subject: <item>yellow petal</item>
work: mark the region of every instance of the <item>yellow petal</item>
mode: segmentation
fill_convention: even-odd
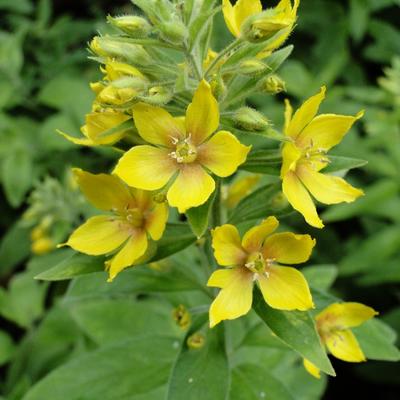
[[[252,303],[253,275],[245,268],[235,268],[228,270],[225,274],[225,286],[219,293],[211,305],[209,310],[210,326],[211,328],[223,320],[229,319],[229,320],[237,318],[248,313],[251,308]]]
[[[213,132],[215,132],[219,125],[219,112],[218,103],[212,93],[210,85],[203,79],[200,83],[195,93],[191,104],[188,106],[186,114],[186,129],[187,135],[190,135],[194,145],[198,145],[205,141]]]
[[[91,255],[100,255],[108,253],[119,247],[129,236],[129,232],[127,229],[123,229],[119,220],[111,216],[97,216],[89,218],[86,222],[74,231],[69,238],[66,244],[77,251]]]
[[[212,287],[224,288],[225,287],[229,285],[231,277],[232,271],[232,269],[218,269],[212,273],[207,283],[207,286]]]
[[[238,0],[234,6],[234,10],[236,25],[240,33],[241,28],[245,20],[249,17],[253,15],[258,14],[262,12],[262,5],[260,0]]]
[[[235,207],[244,197],[246,197],[259,182],[261,178],[261,175],[257,175],[253,174],[236,179],[229,187],[226,199],[226,203],[227,207],[231,209]]]
[[[146,234],[144,230],[136,230],[120,251],[112,258],[108,272],[109,272],[109,277],[108,281],[111,282],[117,275],[120,272],[124,269],[130,266],[137,260],[144,255],[147,249],[148,245]]]
[[[287,232],[282,233],[277,233],[270,236],[265,240],[263,247],[263,254],[266,259],[273,259],[280,263],[297,264],[307,261],[310,257],[312,250],[316,243],[315,239],[312,239],[310,235],[300,235]]]
[[[59,130],[57,130],[57,134],[58,133],[64,137],[64,138],[73,143],[78,145],[89,146],[94,146],[97,144],[90,139],[86,137],[84,137],[78,138],[70,135]]]
[[[106,174],[92,174],[75,167],[73,171],[74,176],[81,190],[85,196],[96,208],[107,211],[114,209],[122,209],[126,207],[132,199],[128,189],[122,181],[118,177]]]
[[[356,121],[362,117],[364,113],[360,112],[355,116],[350,116],[330,114],[323,114],[314,118],[297,137],[296,142],[300,144],[304,148],[308,146],[318,149],[328,150],[338,144]]]
[[[168,217],[168,210],[169,212],[168,206],[165,202],[161,204],[156,204],[154,208],[148,215],[146,218],[146,229],[149,233],[152,239],[156,241],[160,239],[163,235]]]
[[[105,132],[120,125],[131,118],[130,116],[123,113],[117,112],[112,112],[106,111],[104,112],[96,112],[90,113],[86,115],[86,122],[84,134],[95,143],[100,144],[112,144],[116,142],[122,138],[127,130],[120,130],[110,135],[102,136]]]
[[[231,3],[230,0],[223,0],[222,9],[225,22],[229,30],[235,37],[239,37],[240,35],[240,27],[237,26],[236,21],[234,8]]]
[[[341,178],[335,176],[325,175],[315,171],[310,167],[306,165],[297,168],[297,175],[303,184],[313,196],[315,198],[322,203],[327,204],[335,204],[343,202],[352,202],[363,195],[363,191],[353,187]]]
[[[288,142],[283,145],[282,152],[282,159],[281,176],[282,178],[290,171],[296,172],[297,162],[302,158],[302,152],[294,143]]]
[[[211,176],[199,165],[196,163],[183,164],[176,179],[169,189],[167,195],[168,204],[173,207],[177,207],[179,212],[182,213],[190,208],[200,206],[206,202],[215,189],[215,182]]]
[[[265,301],[273,308],[283,310],[297,310],[304,311],[314,307],[308,284],[301,272],[292,267],[273,266],[268,269],[269,276],[259,275],[257,279]]]
[[[252,228],[246,232],[243,238],[242,243],[243,248],[249,253],[261,251],[260,250],[267,236],[276,230],[279,225],[279,221],[273,216],[266,219],[259,225]]]
[[[214,255],[219,265],[226,266],[235,266],[242,265],[245,261],[247,256],[246,253],[242,247],[239,233],[236,227],[230,224],[226,224],[212,230],[212,246],[214,250]]]
[[[285,99],[285,104],[284,121],[284,133],[289,136],[288,132],[288,128],[292,118],[293,113],[293,109],[289,100],[290,99]]]
[[[316,319],[323,329],[344,329],[361,325],[364,322],[372,318],[379,313],[374,310],[374,309],[360,303],[352,302],[348,302],[344,303],[335,303],[330,305],[317,315]]]
[[[238,166],[245,162],[247,155],[251,148],[251,146],[243,146],[236,137],[229,132],[225,131],[220,131],[214,135],[211,139],[199,146],[198,151],[198,162],[206,167],[219,177],[226,177],[232,175],[237,170]]]
[[[311,97],[303,103],[301,107],[296,111],[287,129],[287,135],[295,139],[301,132],[311,121],[317,113],[321,103],[325,97],[326,88],[322,87],[319,93]]]
[[[169,155],[170,150],[145,145],[141,146],[136,146],[131,149],[122,156],[119,161],[113,172],[117,175],[130,186],[145,190],[156,190],[164,187],[172,176],[177,170],[177,166]]]
[[[172,147],[173,142],[173,138],[180,139],[184,137],[185,133],[182,129],[182,125],[164,109],[144,103],[137,103],[132,108],[135,124],[141,137],[148,142],[152,144],[165,146],[168,147]]]
[[[326,346],[332,355],[341,360],[349,362],[358,362],[367,361],[359,345],[357,340],[354,335],[350,330],[338,331],[340,330],[332,332],[324,338]]]
[[[321,376],[320,371],[315,365],[308,360],[307,359],[303,359],[303,364],[308,373],[309,373],[313,376],[318,379],[320,379]]]
[[[293,172],[289,171],[283,178],[283,182],[282,189],[285,196],[294,209],[301,213],[305,219],[308,224],[317,228],[323,228],[324,226],[317,213],[316,208],[313,202],[311,197],[303,185],[298,178]]]

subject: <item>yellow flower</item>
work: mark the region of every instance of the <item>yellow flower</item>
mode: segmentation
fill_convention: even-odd
[[[356,116],[350,116],[331,114],[323,114],[316,116],[319,106],[325,96],[325,87],[321,87],[321,92],[305,101],[292,118],[292,109],[289,102],[286,102],[285,121],[285,135],[291,140],[283,146],[282,152],[283,162],[281,170],[282,187],[285,195],[292,207],[303,215],[308,224],[321,229],[324,226],[318,215],[310,194],[318,201],[325,204],[335,204],[343,202],[351,202],[363,194],[361,190],[354,188],[341,178],[320,173],[322,169],[328,165],[330,159],[325,155],[331,148],[338,144],[349,130],[355,121],[362,117],[363,112],[359,112]]]
[[[378,314],[374,309],[359,303],[351,302],[346,303],[335,303],[330,305],[317,315],[316,320],[318,332],[324,345],[328,348],[329,352],[335,357],[341,360],[349,362],[362,362],[367,360],[361,349],[356,338],[350,328],[358,326]],[[304,365],[307,371],[316,378],[320,378],[320,372],[318,368],[308,360],[304,359]]]
[[[209,84],[203,80],[194,94],[193,100],[186,112],[186,118],[174,118],[164,109],[143,103],[136,104],[133,108],[133,115],[138,132],[142,138],[151,144],[136,146],[124,154],[113,171],[130,186],[145,190],[157,190],[163,188],[169,183],[167,198],[170,205],[178,208],[179,212],[183,213],[189,208],[198,206],[205,203],[215,188],[215,181],[210,175],[209,171],[220,177],[226,177],[232,175],[245,160],[250,148],[242,145],[234,135],[226,131],[220,131],[212,135],[219,126],[219,116],[218,103],[212,94]]]
[[[276,7],[267,11],[268,15],[260,16],[260,20],[255,20],[252,24],[252,29],[257,31],[259,35],[264,36],[268,33],[274,34],[281,30],[281,32],[259,55],[260,58],[266,58],[272,51],[281,46],[290,34],[296,21],[298,7],[301,0],[294,0],[293,6],[290,0],[281,0]],[[242,29],[245,21],[249,18],[261,13],[262,11],[262,5],[260,0],[238,0],[233,7],[230,0],[223,0],[223,15],[228,28],[233,35],[238,38],[243,34]]]
[[[281,264],[295,264],[302,263],[308,260],[316,241],[308,235],[298,235],[288,232],[272,234],[280,224],[275,217],[269,217],[258,226],[254,227],[247,232],[241,241],[237,228],[228,224],[216,228],[212,233],[213,238],[212,243],[215,258],[219,264],[228,268],[215,271],[211,276],[207,285],[213,287],[218,287],[222,289],[210,307],[210,327],[214,326],[223,320],[234,319],[246,314],[250,310],[252,302],[253,282],[257,283],[267,304],[276,309],[285,310],[308,310],[314,306],[307,282],[302,274],[294,268],[280,265]]]
[[[68,140],[76,144],[87,146],[111,145],[119,141],[126,133],[127,129],[116,130],[110,134],[105,135],[106,132],[120,125],[132,117],[121,112],[107,111],[101,112],[93,112],[86,115],[86,124],[80,128],[84,138],[78,138],[59,131],[58,132]]]
[[[97,208],[103,211],[111,211],[112,214],[96,216],[90,218],[73,232],[65,244],[77,251],[91,255],[102,255],[117,251],[113,257],[107,263],[110,282],[125,268],[131,266],[145,254],[149,247],[149,238],[155,241],[159,240],[163,234],[168,216],[168,204],[154,202],[152,193],[134,189],[128,187],[116,176],[104,174],[92,174],[79,169],[73,170],[79,186],[87,199]]]

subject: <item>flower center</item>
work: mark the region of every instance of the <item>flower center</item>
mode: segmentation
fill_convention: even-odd
[[[245,265],[249,270],[256,274],[262,274],[268,277],[269,275],[268,269],[273,264],[275,260],[271,259],[265,259],[263,255],[259,252],[255,252],[257,253],[253,253],[249,256]]]
[[[196,160],[197,156],[197,150],[195,146],[191,142],[191,136],[189,133],[189,136],[183,140],[179,140],[175,138],[172,138],[172,141],[175,146],[175,151],[171,152],[169,155],[179,163],[191,163]]]
[[[142,212],[137,208],[133,208],[131,209],[127,209],[123,216],[129,226],[136,228],[142,227],[144,221],[144,217]]]

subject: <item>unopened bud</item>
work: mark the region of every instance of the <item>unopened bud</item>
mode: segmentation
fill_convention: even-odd
[[[249,59],[251,60],[247,60],[243,61],[239,64],[238,73],[245,75],[255,75],[259,74],[263,72],[268,68],[269,68],[265,63],[260,60],[256,59]]]
[[[212,93],[217,100],[221,101],[225,99],[227,93],[227,89],[223,79],[222,78],[220,74],[215,74],[212,78],[210,82],[210,88],[211,86]]]
[[[147,20],[143,18],[138,16],[134,16],[126,15],[127,16],[114,17],[108,16],[107,18],[108,22],[117,28],[131,36],[138,37],[144,37],[148,35],[151,31],[151,27]]]
[[[52,240],[48,237],[42,237],[32,242],[31,249],[33,253],[37,255],[41,255],[45,254],[49,252],[55,248],[55,246]]]
[[[89,46],[92,51],[96,54],[102,57],[119,58],[129,61],[133,64],[141,66],[149,65],[152,61],[149,55],[144,49],[141,45],[134,44],[125,42],[122,40],[115,40],[108,36],[96,36],[91,42]]]
[[[158,27],[160,31],[160,35],[162,39],[173,44],[180,44],[186,39],[187,35],[187,28],[182,22],[174,20],[176,21],[168,21],[161,24]]]
[[[114,105],[121,105],[128,102],[132,100],[136,97],[137,93],[136,89],[130,88],[118,88],[112,85],[109,85],[101,91],[97,96],[96,101],[103,104]]]
[[[281,30],[292,26],[295,20],[294,19],[275,9],[271,9],[255,15],[247,19],[243,25],[242,31],[242,35],[244,39],[252,43],[257,43],[265,41],[271,38]]]
[[[286,90],[286,86],[285,83],[279,76],[275,75],[271,75],[266,78],[260,82],[258,86],[260,90],[271,94],[276,94]]]
[[[205,336],[201,332],[197,332],[188,337],[187,341],[187,345],[189,348],[190,349],[198,349],[202,348],[205,344]]]
[[[172,315],[174,320],[177,324],[182,330],[187,330],[190,325],[191,321],[191,317],[190,314],[184,305],[179,305],[178,307],[174,309]]]
[[[165,87],[161,86],[156,86],[149,89],[148,94],[149,95],[140,97],[141,100],[149,104],[156,105],[163,105],[169,102],[172,98],[173,94],[171,90]]]
[[[90,83],[90,88],[97,96],[105,87],[104,83],[100,81],[96,82],[94,82]]]
[[[241,128],[245,130],[252,131],[261,131],[265,130],[269,126],[269,122],[267,118],[257,111],[251,108],[247,107],[242,107],[236,111],[233,118],[236,125]]]

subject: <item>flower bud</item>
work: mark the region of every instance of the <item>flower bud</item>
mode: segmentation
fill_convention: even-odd
[[[48,237],[45,236],[33,241],[31,245],[31,250],[34,254],[38,255],[42,255],[47,253],[54,249],[55,245],[52,240]]]
[[[92,52],[102,57],[121,58],[131,62],[133,64],[141,66],[149,65],[153,61],[149,55],[144,49],[141,45],[134,44],[125,42],[122,40],[115,40],[108,36],[98,36],[93,38],[89,46]]]
[[[137,93],[135,89],[129,87],[125,88],[118,88],[113,85],[109,85],[103,89],[97,96],[96,101],[103,104],[112,105],[121,105],[131,100],[136,97]]]
[[[198,349],[202,348],[205,344],[205,336],[201,332],[197,332],[188,337],[187,341],[187,345],[189,348],[190,349]]]
[[[248,59],[250,60],[245,60],[239,63],[238,73],[245,75],[255,75],[259,74],[263,72],[268,68],[269,68],[265,63],[258,59]]]
[[[181,22],[176,20],[174,21],[168,21],[160,24],[158,27],[160,31],[160,35],[162,39],[173,44],[180,44],[186,39],[187,35],[187,27]]]
[[[270,75],[261,81],[258,86],[259,90],[266,92],[270,94],[276,94],[286,90],[285,82],[278,76],[276,75]]]
[[[288,15],[275,9],[271,9],[255,15],[247,19],[243,25],[241,33],[244,39],[252,43],[257,43],[265,41],[271,38],[281,30],[289,27],[293,25],[294,21],[293,17]]]
[[[227,89],[223,79],[222,78],[220,74],[215,74],[210,81],[210,84],[212,92],[214,96],[218,101],[222,101],[226,96],[227,92]]]
[[[191,321],[191,317],[190,314],[184,305],[179,305],[178,307],[174,309],[172,315],[174,320],[179,327],[183,330],[187,330],[190,325]]]
[[[171,90],[165,87],[161,86],[156,86],[151,88],[150,88],[147,96],[141,96],[140,99],[145,102],[149,104],[156,105],[163,105],[169,102],[173,96],[173,94]]]
[[[236,125],[241,128],[248,131],[260,131],[265,130],[269,126],[269,122],[267,118],[257,111],[251,108],[247,107],[242,107],[237,110],[234,115],[233,119]]]
[[[144,37],[148,35],[151,31],[151,27],[147,20],[141,17],[132,15],[125,15],[127,16],[114,17],[108,16],[107,18],[108,22],[117,28],[131,36],[138,37]]]

